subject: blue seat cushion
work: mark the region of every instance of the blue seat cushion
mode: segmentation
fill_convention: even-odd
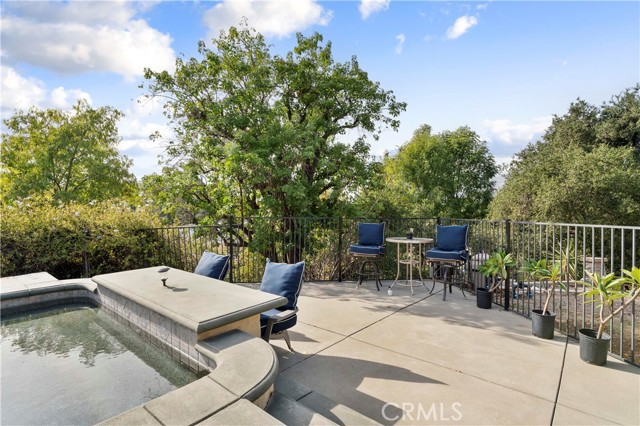
[[[216,279],[223,280],[226,275],[229,265],[229,256],[223,255],[219,255],[213,252],[205,251],[202,255],[194,271],[194,273]]]
[[[385,251],[385,246],[365,245],[350,245],[350,252],[353,254],[376,255],[383,255]]]
[[[272,330],[272,334],[274,334],[292,327],[297,323],[297,315],[293,315],[293,316],[281,322],[274,324]],[[269,317],[267,315],[261,314],[260,319],[261,334],[263,337],[266,329],[266,324]]]
[[[460,251],[466,249],[468,225],[461,225],[443,226],[437,225],[436,230],[436,248],[445,251]]]
[[[452,260],[468,260],[468,251],[464,250],[458,251],[450,251],[435,249],[431,249],[426,251],[425,257],[431,260],[437,259]]]
[[[384,242],[384,222],[379,224],[375,223],[359,223],[358,245],[381,246]]]
[[[305,265],[304,261],[293,264],[276,263],[270,262],[268,258],[260,287],[261,291],[288,298],[288,303],[280,309],[292,309],[296,307],[298,297],[301,289]]]

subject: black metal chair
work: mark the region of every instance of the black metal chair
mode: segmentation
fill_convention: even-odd
[[[381,280],[381,275],[379,263],[385,252],[384,241],[384,234],[385,223],[359,223],[358,243],[350,246],[350,252],[353,257],[362,259],[358,272],[358,281],[356,289],[361,285],[365,277],[374,277],[377,289],[379,292],[382,285]],[[367,271],[367,265],[371,268]]]
[[[268,342],[273,336],[283,337],[290,351],[295,352],[292,347],[289,335],[287,330],[292,327],[297,323],[297,314],[298,310],[297,303],[302,284],[305,265],[305,261],[293,264],[272,263],[267,258],[267,262],[260,289],[262,291],[288,298],[288,303],[281,307],[276,309],[272,309],[260,315],[261,337]]]
[[[429,263],[433,280],[432,293],[435,286],[435,282],[436,270],[440,271],[444,282],[443,300],[446,300],[447,283],[449,286],[449,292],[452,293],[453,276],[456,274],[463,276],[460,282],[460,288],[464,297],[466,298],[463,287],[466,280],[465,276],[468,270],[469,252],[467,245],[468,235],[468,225],[456,226],[458,225],[445,226],[437,225],[436,230],[436,239],[434,248],[430,249],[425,252],[425,261]],[[461,274],[459,270],[464,270]]]

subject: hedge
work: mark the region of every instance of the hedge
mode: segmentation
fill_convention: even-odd
[[[158,236],[145,229],[159,225],[159,220],[151,212],[139,207],[134,208],[122,201],[109,201],[88,205],[72,204],[56,206],[46,199],[21,201],[12,206],[0,206],[0,276],[11,276],[39,272],[48,272],[59,279],[79,278],[160,264],[158,257],[163,243]]]

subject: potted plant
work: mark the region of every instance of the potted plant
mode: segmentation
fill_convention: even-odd
[[[406,238],[410,240],[411,239],[413,239],[414,233],[414,228],[409,228],[409,230],[406,235]]]
[[[543,289],[546,293],[546,299],[542,309],[532,309],[532,335],[545,339],[554,339],[555,320],[556,316],[554,312],[550,312],[548,309],[551,298],[555,290],[556,285],[566,291],[566,287],[562,280],[562,261],[555,261],[549,266],[546,259],[537,260],[527,260],[520,271],[530,273],[535,280],[546,281],[547,285]]]
[[[486,277],[491,277],[491,284],[486,287],[480,287],[476,289],[477,307],[484,309],[491,309],[492,303],[492,294],[507,277],[507,268],[512,267],[517,265],[517,261],[513,257],[511,253],[507,254],[504,250],[500,250],[491,254],[480,267],[478,271]]]
[[[580,294],[587,298],[586,303],[598,302],[599,310],[599,326],[597,330],[589,329],[579,329],[580,358],[585,362],[597,365],[605,365],[609,348],[610,336],[603,332],[607,323],[640,295],[640,268],[634,266],[631,271],[622,269],[623,275],[618,278],[612,273],[603,276],[597,273],[586,272],[592,282],[579,282],[591,289]],[[625,299],[618,307],[614,309],[614,300]],[[605,316],[605,307],[608,312]]]

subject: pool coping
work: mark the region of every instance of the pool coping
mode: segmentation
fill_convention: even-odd
[[[197,424],[218,415],[228,407],[233,407],[234,417],[241,423],[251,423],[251,419],[264,419],[268,414],[262,410],[273,395],[274,384],[279,371],[278,357],[272,347],[262,339],[239,330],[233,330],[196,342],[196,350],[204,356],[213,360],[216,366],[209,374],[191,383],[101,422],[101,425],[135,424],[144,425]],[[98,285],[90,279],[58,280],[46,273],[39,273],[30,280],[25,276],[21,279],[0,279],[0,302],[11,310],[10,304],[14,304],[22,299],[25,303],[17,307],[26,309],[41,304],[57,304],[86,298],[100,305]],[[241,400],[251,401],[250,407]],[[273,424],[280,423],[273,417]],[[239,418],[235,412],[243,413]],[[52,298],[41,299],[48,295]]]
[[[278,359],[272,347],[265,341],[241,331],[236,330],[198,342],[198,350],[204,352],[216,362],[217,367],[207,376],[132,409],[104,421],[99,425],[155,425],[184,424],[194,425],[204,421],[243,400],[253,402],[250,406],[245,403],[240,417],[234,414],[237,424],[251,424],[250,418],[263,419],[266,414],[263,410],[273,393],[273,386],[279,372]],[[278,423],[274,418],[272,423]],[[253,360],[248,364],[247,359]]]

